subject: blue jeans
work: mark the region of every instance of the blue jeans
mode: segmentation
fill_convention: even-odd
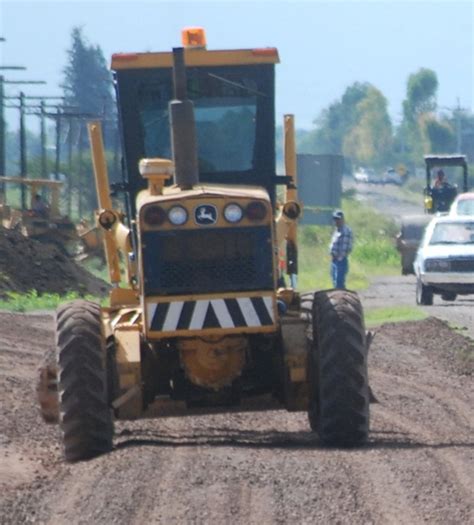
[[[333,260],[331,266],[331,275],[333,283],[333,287],[339,289],[345,289],[345,280],[349,267],[348,262],[348,258],[346,257],[341,260]]]

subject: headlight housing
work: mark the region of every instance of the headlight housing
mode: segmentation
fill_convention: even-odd
[[[224,216],[227,221],[231,223],[236,223],[240,221],[242,219],[243,215],[243,211],[241,207],[237,204],[235,203],[229,203],[224,209]]]
[[[260,201],[252,201],[247,205],[246,210],[246,215],[249,220],[254,221],[261,221],[266,218],[267,213],[267,209],[264,203]]]
[[[146,224],[150,226],[158,226],[164,223],[166,217],[166,213],[164,209],[156,205],[148,206],[144,209],[143,219]]]
[[[174,206],[169,209],[168,214],[168,220],[174,225],[182,225],[187,221],[188,217],[188,212],[184,207],[180,206]]]
[[[447,259],[427,259],[425,262],[425,271],[430,272],[445,272],[450,270],[451,266],[450,261]]]

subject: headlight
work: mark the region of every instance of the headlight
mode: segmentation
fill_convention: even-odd
[[[162,207],[158,206],[149,206],[144,210],[143,218],[145,223],[151,226],[157,226],[163,224],[166,218],[166,213]]]
[[[436,272],[449,271],[450,269],[450,264],[449,260],[445,259],[429,259],[425,261],[425,270],[428,272]]]
[[[231,223],[235,223],[239,222],[242,218],[243,214],[243,210],[242,209],[238,204],[232,203],[227,205],[224,209],[224,216],[227,221]]]
[[[187,211],[184,207],[180,206],[174,206],[168,210],[168,218],[170,222],[174,225],[180,225],[184,224],[187,220],[188,219],[188,215]]]
[[[264,203],[260,201],[252,201],[247,205],[246,210],[246,215],[249,220],[254,221],[260,221],[264,219],[267,213],[266,207]]]

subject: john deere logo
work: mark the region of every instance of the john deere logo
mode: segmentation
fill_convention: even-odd
[[[195,220],[197,224],[202,225],[208,225],[215,224],[217,220],[217,210],[215,206],[211,205],[201,205],[195,208]]]

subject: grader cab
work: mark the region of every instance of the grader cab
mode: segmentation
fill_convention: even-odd
[[[98,221],[102,229],[112,289],[108,308],[83,300],[60,306],[57,315],[57,358],[43,372],[40,393],[44,417],[60,421],[66,460],[75,461],[109,451],[113,445],[113,420],[226,411],[279,409],[307,411],[311,428],[325,445],[352,446],[366,442],[369,428],[369,394],[367,374],[367,345],[361,304],[356,294],[346,290],[329,290],[301,295],[292,288],[279,287],[279,253],[286,244],[292,274],[297,270],[296,227],[301,208],[296,195],[296,164],[293,117],[287,114],[284,119],[286,176],[275,175],[274,67],[279,58],[275,48],[216,51],[206,50],[201,30],[184,31],[185,46],[168,52],[113,55],[126,173],[123,185],[127,204],[126,223],[111,205],[99,122],[89,126],[100,208]],[[286,185],[286,200],[279,209],[276,200],[276,184]],[[120,261],[126,264],[129,286],[121,287]]]

